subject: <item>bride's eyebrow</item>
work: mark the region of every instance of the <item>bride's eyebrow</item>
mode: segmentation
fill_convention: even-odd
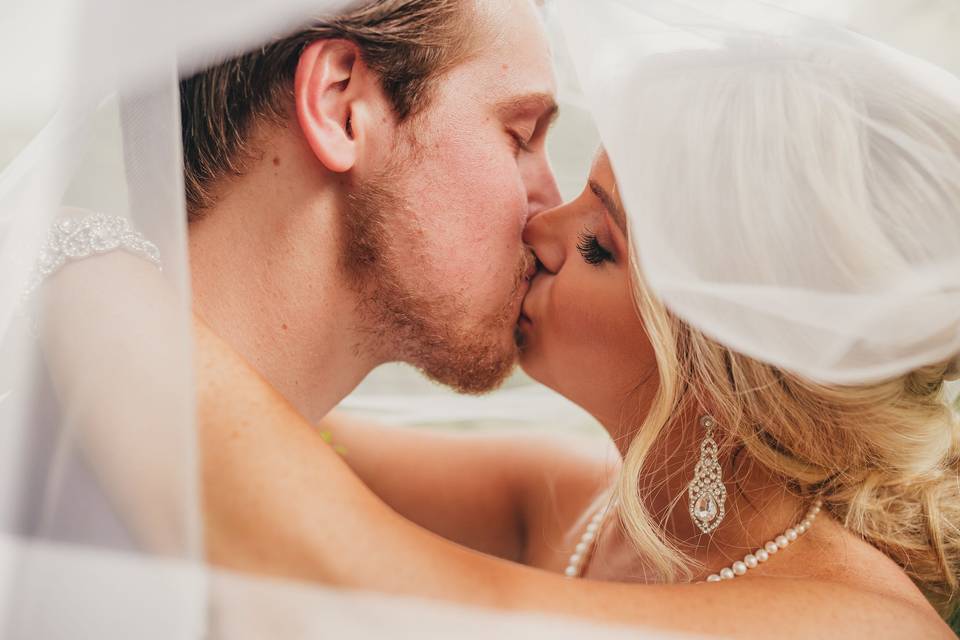
[[[599,183],[594,180],[589,180],[588,184],[591,190],[601,202],[624,234],[627,235],[626,221],[626,217],[624,212],[615,199]]]

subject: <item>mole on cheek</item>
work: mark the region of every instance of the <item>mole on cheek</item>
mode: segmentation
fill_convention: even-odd
[[[274,166],[278,166],[282,163],[281,162],[280,158],[275,156],[272,161]]]

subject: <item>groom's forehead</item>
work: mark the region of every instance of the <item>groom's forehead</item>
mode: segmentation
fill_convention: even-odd
[[[486,8],[484,19],[488,26],[482,30],[487,40],[480,45],[476,53],[450,72],[442,82],[442,93],[455,101],[466,101],[481,107],[487,116],[493,116],[503,122],[524,119],[551,121],[557,111],[556,95],[557,85],[549,42],[543,22],[532,0],[489,0],[483,4]]]
[[[550,42],[544,21],[533,0],[493,0],[487,7],[487,32],[489,39],[485,46],[481,46],[481,57],[486,57],[500,65],[504,71],[521,72],[525,70],[548,71],[552,73],[553,63]]]
[[[497,112],[501,115],[529,114],[534,112],[552,114],[556,109],[556,83],[553,58],[545,26],[532,0],[503,0],[504,4],[513,6],[513,10],[495,15],[491,19],[504,24],[494,25],[492,42],[482,49],[478,60],[480,83],[485,86],[489,98],[496,102]]]

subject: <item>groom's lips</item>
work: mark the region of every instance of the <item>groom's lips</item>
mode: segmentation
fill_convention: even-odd
[[[525,274],[526,281],[529,283],[531,281],[538,271],[537,260],[534,258],[529,261],[529,265]]]
[[[523,294],[518,322],[526,321],[528,323],[532,324],[532,322],[525,312],[525,303],[526,297],[529,293],[534,278],[539,270],[538,265],[538,261],[535,256],[531,256],[528,267],[525,273],[524,281]]]

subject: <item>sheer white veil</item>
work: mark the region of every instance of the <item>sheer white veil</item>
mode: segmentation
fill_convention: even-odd
[[[731,348],[817,380],[843,385],[883,379],[960,353],[960,81],[945,70],[843,29],[755,2],[615,2],[599,13],[585,3],[567,3],[563,18],[576,67],[614,168],[630,220],[632,240],[644,278],[674,312]]]
[[[191,356],[189,272],[180,144],[178,78],[212,61],[247,50],[316,16],[363,3],[344,0],[233,1],[41,0],[16,6],[0,32],[17,49],[3,51],[14,78],[27,78],[35,65],[44,78],[30,128],[35,132],[0,173],[0,633],[6,638],[107,638],[292,637],[336,634],[357,637],[614,637],[622,633],[543,617],[501,616],[426,603],[360,595],[217,572],[205,564],[202,547]],[[548,7],[550,23],[560,26],[584,91],[568,98],[592,111],[613,160],[645,278],[678,314],[736,349],[808,375],[839,383],[873,379],[946,358],[960,350],[960,217],[958,213],[958,155],[939,150],[931,139],[890,130],[888,140],[922,167],[943,197],[922,211],[857,208],[852,219],[893,252],[879,281],[872,270],[836,277],[835,263],[810,258],[848,247],[825,247],[817,241],[834,237],[826,210],[775,233],[797,235],[798,245],[789,249],[810,271],[763,269],[749,250],[730,251],[735,233],[749,232],[754,248],[764,246],[766,227],[705,192],[671,205],[671,178],[636,150],[640,145],[664,144],[647,125],[665,113],[641,95],[654,51],[726,48],[731,32],[780,41],[803,31],[803,43],[887,63],[938,106],[930,116],[954,133],[960,118],[960,92],[956,78],[936,67],[850,33],[752,2],[564,0]],[[106,252],[53,272],[42,287],[24,296],[56,221],[83,222],[91,210],[125,220],[131,231],[157,247],[161,270],[135,250]],[[500,421],[527,407],[529,422],[545,416],[528,407],[559,406],[554,415],[570,415],[565,405],[514,389],[510,401],[459,407],[469,416]],[[397,407],[389,398],[358,396],[348,402],[356,408]],[[704,150],[692,144],[682,150],[694,162]],[[4,135],[16,123],[0,122]]]

